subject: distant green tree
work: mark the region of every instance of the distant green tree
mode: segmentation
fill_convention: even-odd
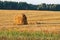
[[[17,9],[18,5],[18,2],[12,2],[4,1],[3,5],[4,9]]]
[[[40,10],[46,10],[47,9],[47,5],[44,3],[43,3],[39,5],[37,9]]]
[[[22,9],[27,10],[28,8],[28,4],[25,2],[19,2],[18,5],[18,9],[24,10]]]
[[[4,1],[0,1],[0,9],[8,9],[21,10],[55,10],[53,11],[57,10],[60,11],[60,4],[47,4],[43,3],[38,5],[28,4],[25,2],[21,2],[17,3],[19,2],[6,1],[2,2]]]
[[[56,4],[49,4],[49,10],[56,10]]]
[[[0,1],[0,9],[3,9],[3,3],[4,2]]]

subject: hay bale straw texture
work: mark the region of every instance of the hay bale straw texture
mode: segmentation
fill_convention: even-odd
[[[15,24],[19,25],[28,24],[27,21],[27,16],[26,18],[25,14],[19,14],[21,15],[16,15],[15,18]]]

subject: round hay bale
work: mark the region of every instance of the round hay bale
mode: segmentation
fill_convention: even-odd
[[[15,18],[15,24],[20,25],[24,24],[28,24],[27,21],[27,16],[26,18],[25,14],[19,14],[21,15],[16,15]]]

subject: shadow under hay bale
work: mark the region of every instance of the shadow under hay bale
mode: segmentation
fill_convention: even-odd
[[[20,25],[27,25],[28,24],[27,21],[27,16],[26,18],[25,14],[20,14],[22,15],[16,15],[15,18],[15,24]]]
[[[24,24],[29,24],[27,22],[27,18],[23,13],[23,18]]]

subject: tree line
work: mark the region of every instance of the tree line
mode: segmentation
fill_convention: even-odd
[[[18,2],[6,1],[2,2],[4,1],[0,1],[0,9],[13,10],[51,10],[56,11],[60,11],[60,4],[46,4],[44,3],[36,5],[25,3],[27,2]]]

